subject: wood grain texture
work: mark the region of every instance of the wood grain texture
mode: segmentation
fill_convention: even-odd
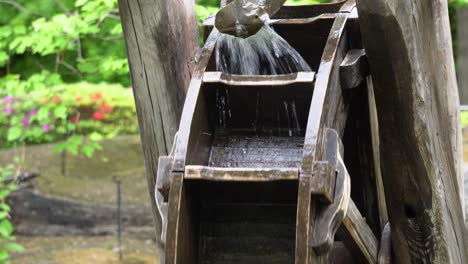
[[[321,128],[329,127],[335,129],[341,137],[344,128],[346,117],[346,105],[343,101],[339,79],[339,65],[344,57],[347,48],[347,44],[345,32],[345,27],[349,13],[344,12],[337,14],[328,38],[317,73],[313,96],[307,124],[307,130],[305,138],[303,160],[299,182],[297,212],[295,264],[304,264],[314,262],[315,255],[309,246],[310,228],[313,224],[315,212],[315,202],[310,195],[313,167],[313,162],[324,158],[319,146],[322,144],[322,132]]]
[[[321,256],[328,255],[332,249],[336,231],[342,223],[347,211],[350,200],[351,187],[349,175],[339,153],[339,143],[333,146],[336,157],[336,162],[334,168],[334,173],[336,176],[336,182],[333,200],[333,203],[322,208],[317,211],[313,228],[313,232],[311,238],[311,245],[317,255]],[[337,133],[328,129],[327,132],[328,136],[326,141],[331,141],[333,139],[338,143],[339,138]],[[328,149],[327,152],[331,152],[333,150]]]
[[[457,37],[458,41],[457,60],[457,73],[459,89],[460,99],[460,103],[463,105],[468,105],[468,25],[468,8],[464,7],[457,8]]]
[[[377,264],[391,264],[392,262],[392,254],[391,233],[391,228],[389,223],[387,223],[384,228],[382,232],[381,240],[380,242],[378,260]]]
[[[468,258],[460,191],[462,186],[461,159],[461,134],[458,109],[458,93],[455,75],[447,5],[447,1],[441,0],[408,1],[384,0],[358,0],[358,9],[363,40],[370,66],[370,70],[374,83],[379,125],[382,172],[389,218],[392,228],[392,239],[397,263],[466,263]]]
[[[343,222],[345,227],[362,252],[369,264],[370,263],[376,263],[378,256],[378,241],[369,227],[356,206],[352,200],[350,200],[346,216]]]
[[[133,89],[134,93],[147,176],[148,186],[152,207],[152,211],[155,222],[157,240],[160,248],[161,219],[158,214],[154,198],[154,188],[157,174],[158,156],[167,154],[171,147],[174,135],[177,130],[181,109],[185,96],[185,90],[188,86],[193,66],[193,59],[198,45],[197,28],[195,13],[194,2],[189,0],[170,1],[164,0],[119,0],[119,8],[127,50]]]
[[[299,172],[298,168],[225,168],[202,166],[187,165],[185,169],[184,177],[187,179],[197,180],[220,181],[252,182],[278,181],[287,180],[297,180]]]
[[[372,145],[372,151],[375,177],[377,193],[377,199],[379,211],[379,217],[380,225],[382,230],[388,222],[388,216],[387,207],[385,199],[385,192],[383,182],[381,169],[380,152],[380,144],[377,111],[373,83],[371,77],[367,77],[368,100],[369,114],[371,135]]]

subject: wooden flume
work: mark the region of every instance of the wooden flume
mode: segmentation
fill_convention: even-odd
[[[214,50],[220,33],[213,25],[213,19],[208,19],[204,25],[206,39],[190,84],[173,150],[170,155],[160,158],[155,192],[157,205],[163,221],[162,240],[165,246],[165,263],[178,263],[391,263],[390,229],[387,223],[383,190],[378,183],[377,162],[372,144],[376,137],[371,116],[375,107],[366,57],[360,39],[360,29],[354,1],[337,3],[308,6],[283,6],[272,18],[272,27],[301,54],[314,71],[272,76],[245,76],[216,72]]]

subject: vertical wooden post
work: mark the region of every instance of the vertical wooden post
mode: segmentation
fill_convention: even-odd
[[[458,112],[459,102],[453,57],[447,4],[447,0],[357,0],[363,41],[368,57],[375,90],[375,96],[378,114],[381,154],[382,173],[392,233],[393,246],[397,263],[468,263],[468,258],[460,192],[462,185],[461,133]]]
[[[167,154],[170,150],[177,128],[185,96],[185,91],[189,83],[196,50],[198,46],[197,27],[195,15],[195,2],[191,0],[119,0],[119,8],[126,45],[135,100],[145,163],[148,186],[158,245],[161,250],[162,245],[160,240],[161,228],[161,220],[156,207],[154,195],[158,161],[158,156]],[[160,251],[161,257],[164,252]]]
[[[460,7],[457,11],[457,29],[458,45],[457,68],[458,72],[457,72],[460,97],[460,103],[463,105],[468,105],[468,7]]]

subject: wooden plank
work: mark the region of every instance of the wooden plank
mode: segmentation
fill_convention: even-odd
[[[461,203],[462,178],[461,133],[458,108],[459,102],[452,47],[447,1],[441,0],[428,1],[358,0],[358,8],[363,42],[368,58],[373,82],[378,113],[382,170],[389,220],[392,227],[392,237],[396,263],[468,263],[467,240]]]
[[[185,169],[185,178],[195,180],[222,181],[254,182],[274,181],[283,180],[297,180],[299,172],[298,168],[225,168],[202,166],[187,165]]]
[[[385,199],[385,192],[383,182],[381,169],[380,154],[380,144],[379,133],[376,104],[373,85],[371,77],[368,77],[367,80],[368,98],[369,108],[369,113],[371,130],[372,146],[372,151],[374,167],[374,171],[376,183],[377,193],[377,200],[379,211],[379,218],[382,231],[384,227],[388,222],[388,216],[387,207]]]
[[[156,181],[158,157],[167,154],[172,145],[174,135],[177,130],[181,110],[185,97],[185,92],[189,82],[194,65],[193,60],[198,44],[197,27],[194,2],[189,0],[184,0],[175,2],[164,0],[119,0],[119,9],[127,51],[138,119],[146,170],[146,175],[157,239],[158,248],[162,248],[160,239],[161,229],[161,220],[158,214],[154,198],[154,188]]]
[[[364,219],[356,206],[352,200],[350,200],[348,210],[345,218],[343,223],[347,230],[362,252],[369,263],[376,263],[378,256],[378,241]]]
[[[180,125],[174,155],[174,163],[173,170],[183,172],[185,169],[187,150],[189,146],[190,134],[192,125],[196,125],[193,119],[197,103],[201,88],[203,76],[211,56],[215,47],[216,42],[220,34],[217,29],[213,29],[209,36],[201,53],[200,58],[192,76],[187,94],[185,106],[182,113]]]
[[[315,74],[314,72],[300,72],[287,74],[277,75],[241,75],[231,74],[220,72],[205,72],[203,79],[203,83],[222,83],[227,85],[236,86],[282,86],[290,84],[299,83],[304,83],[313,82]]]

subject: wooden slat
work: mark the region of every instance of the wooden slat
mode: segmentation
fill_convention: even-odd
[[[385,199],[385,193],[382,176],[380,158],[380,147],[379,130],[377,116],[377,110],[375,100],[374,90],[372,81],[371,77],[368,77],[367,80],[369,111],[371,131],[372,146],[374,167],[377,192],[377,199],[379,211],[379,216],[381,231],[388,222],[388,218],[387,207]]]
[[[270,168],[225,168],[202,166],[187,165],[185,169],[185,179],[200,180],[218,181],[259,182],[285,180],[298,180],[299,170],[296,168],[276,168],[278,169]]]
[[[343,223],[349,233],[358,246],[369,263],[376,263],[378,254],[378,241],[364,219],[356,206],[352,200],[350,201],[347,213]]]
[[[227,85],[238,86],[282,86],[290,84],[299,83],[304,83],[313,82],[315,74],[314,72],[300,72],[287,74],[277,75],[243,75],[231,74],[220,72],[205,72],[203,78],[203,82],[208,83],[222,83]]]

